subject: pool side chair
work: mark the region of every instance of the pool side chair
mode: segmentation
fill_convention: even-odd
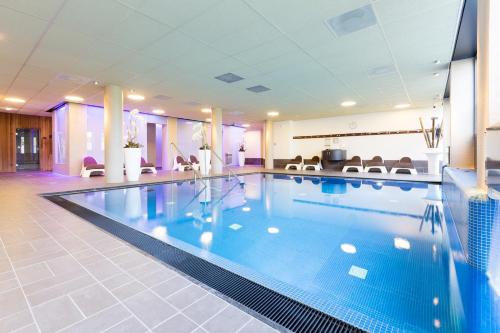
[[[183,172],[185,171],[192,170],[192,168],[190,164],[184,160],[182,156],[176,156],[176,158],[174,164],[173,170],[178,170]]]
[[[387,173],[387,169],[381,156],[374,156],[371,160],[367,162],[364,171],[367,172],[374,172],[386,174]]]
[[[416,175],[417,171],[410,157],[404,157],[399,160],[399,161],[395,163],[391,170],[390,174],[407,174]]]
[[[150,172],[154,174],[158,173],[153,163],[148,163],[142,156],[141,158],[141,173]]]
[[[353,156],[352,158],[345,163],[343,168],[342,171],[343,173],[352,172],[354,171],[360,173],[364,171],[363,166],[361,158],[358,156]]]
[[[303,160],[302,156],[298,155],[294,158],[295,159],[290,160],[288,164],[285,167],[286,170],[291,170],[289,169],[296,170],[301,170],[303,165]]]
[[[189,156],[191,157],[189,157],[191,165],[194,170],[199,171],[200,169],[200,163],[196,156],[192,155]]]
[[[105,174],[105,168],[103,164],[98,164],[96,160],[91,156],[85,156],[83,160],[82,165],[81,174],[80,172],[81,177],[89,178],[92,174],[96,174],[103,175]]]
[[[308,170],[312,169],[316,171],[318,171],[322,169],[320,158],[318,156],[314,156],[311,160],[305,160],[302,170]]]

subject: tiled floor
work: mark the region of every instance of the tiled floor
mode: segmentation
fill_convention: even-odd
[[[37,195],[37,193],[104,186],[104,177],[93,177],[89,179],[59,176],[48,173],[19,173],[15,174],[0,174],[0,332],[228,332],[270,332],[275,331],[260,321],[194,283],[167,266]],[[162,181],[171,179],[171,174],[160,172],[158,176],[144,175],[142,181]],[[186,173],[173,175],[175,179],[191,176]]]
[[[50,173],[25,172],[21,173],[0,174],[0,332],[242,332],[273,332],[272,328],[191,281],[162,263],[78,217],[51,203],[37,194],[41,193],[114,186],[105,183],[104,177],[93,177],[89,179],[62,176]],[[178,173],[160,172],[156,175],[142,175],[140,183],[192,178],[192,172]],[[419,177],[385,175],[385,179],[432,181],[436,179],[424,175]],[[262,167],[239,168],[239,173],[262,171]],[[294,173],[319,175],[313,171],[289,171]],[[322,172],[318,174],[338,176],[342,173]],[[369,178],[378,178],[382,176],[370,174]],[[353,175],[361,178],[367,175]]]

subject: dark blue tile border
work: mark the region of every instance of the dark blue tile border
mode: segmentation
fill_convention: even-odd
[[[267,288],[238,275],[141,232],[62,198],[58,195],[44,195],[45,198],[78,216],[83,218],[104,230],[122,239],[211,288],[235,301],[259,315],[271,321],[278,328],[294,332],[309,333],[321,332],[328,333],[356,333],[365,331]]]

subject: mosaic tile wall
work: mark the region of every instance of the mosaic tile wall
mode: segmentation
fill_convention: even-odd
[[[443,191],[445,203],[450,209],[465,255],[469,264],[482,271],[495,272],[499,268],[491,266],[500,266],[500,262],[490,260],[492,255],[493,256],[500,251],[500,229],[498,225],[500,224],[500,201],[492,199],[487,195],[474,193],[475,177],[475,173],[471,171],[446,168],[443,174]]]

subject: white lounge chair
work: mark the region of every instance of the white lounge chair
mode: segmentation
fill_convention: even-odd
[[[298,155],[294,158],[295,159],[290,160],[288,164],[285,167],[286,170],[293,169],[297,170],[301,170],[303,165],[303,160],[302,156]]]
[[[89,156],[85,156],[83,160],[82,165],[81,174],[80,172],[81,177],[89,178],[92,174],[96,174],[103,175],[105,174],[105,168],[103,164],[98,164],[96,160],[93,157]]]
[[[312,169],[316,171],[318,171],[322,169],[322,168],[319,156],[315,156],[310,160],[305,160],[302,170],[307,170]]]
[[[173,170],[178,170],[183,172],[188,170],[192,170],[190,163],[185,161],[182,156],[176,156],[176,158],[174,162]]]
[[[153,163],[147,163],[145,159],[141,157],[141,173],[147,172],[151,172],[154,174],[158,173],[157,172],[156,168],[155,168]]]
[[[342,171],[344,173],[355,171],[359,173],[363,172],[363,166],[361,158],[358,156],[353,156],[352,158],[345,163],[343,168]]]
[[[412,162],[411,158],[407,157],[403,157],[393,166],[390,173],[392,174],[403,173],[408,173],[413,175],[417,175],[417,171]]]
[[[382,158],[380,156],[376,156],[371,159],[371,160],[367,162],[364,171],[367,172],[376,172],[385,174],[387,173],[387,169]]]

